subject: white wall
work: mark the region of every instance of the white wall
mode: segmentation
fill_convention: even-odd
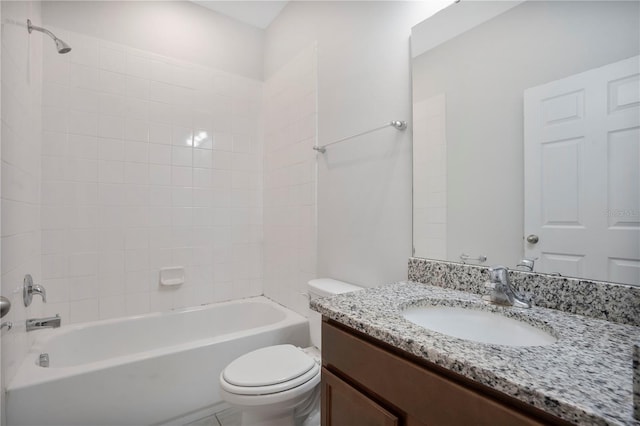
[[[68,55],[58,55],[53,48],[44,50],[42,222],[43,282],[51,299],[45,307],[47,314],[60,313],[66,324],[170,309],[262,294],[262,149],[260,131],[262,82],[237,75],[49,26],[52,30],[74,48]],[[177,287],[162,287],[159,282],[160,267],[183,266],[186,271],[186,283]]]
[[[411,90],[409,38],[411,27],[437,9],[436,5],[425,2],[291,2],[267,30],[265,50],[265,76],[270,77],[287,61],[311,42],[318,41],[318,143],[322,145],[337,139],[375,127],[391,120],[411,120]],[[401,133],[391,128],[331,147],[318,159],[318,275],[331,277],[367,286],[374,286],[406,278],[407,259],[411,254],[411,129]]]
[[[311,149],[316,142],[317,66],[316,45],[311,44],[296,55],[265,82],[264,99],[265,114],[264,165],[264,295],[306,316],[308,303],[304,295],[306,291],[306,282],[316,276],[317,241],[316,236],[316,153]]]
[[[29,18],[37,22],[40,18],[40,4],[29,2],[2,2],[1,4],[2,12],[2,41],[1,45],[2,75],[2,103],[1,178],[2,246],[1,271],[2,295],[10,299],[12,306],[10,313],[1,320],[14,322],[13,330],[2,330],[2,384],[2,398],[6,386],[13,377],[30,344],[24,325],[25,318],[42,315],[42,300],[36,296],[30,308],[25,308],[22,299],[22,284],[24,275],[30,273],[37,283],[42,279],[40,264],[41,241],[40,236],[41,114],[40,105],[42,90],[42,58],[43,40],[39,34],[28,35],[25,22]]]
[[[188,1],[44,1],[43,6],[43,19],[46,24],[166,56],[256,79],[262,79],[262,64],[264,31],[227,17]]]

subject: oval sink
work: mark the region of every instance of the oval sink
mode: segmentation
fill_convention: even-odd
[[[552,344],[557,341],[556,337],[545,331],[524,322],[486,311],[446,306],[422,306],[408,308],[402,312],[403,317],[413,323],[433,331],[459,338],[482,343],[513,346],[543,346]]]

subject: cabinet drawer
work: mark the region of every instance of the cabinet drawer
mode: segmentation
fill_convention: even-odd
[[[494,426],[537,425],[557,423],[548,419],[540,420],[486,396],[476,390],[468,388],[438,373],[399,356],[328,323],[323,320],[322,329],[322,353],[323,365],[329,370],[334,370],[349,378],[372,394],[377,396],[426,424],[442,426],[451,425],[489,425]],[[560,424],[566,424],[558,418]]]
[[[391,413],[363,394],[325,369],[322,369],[322,403],[321,410],[322,426],[399,426],[399,421],[398,417]]]

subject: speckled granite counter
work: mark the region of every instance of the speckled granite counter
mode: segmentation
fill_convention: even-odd
[[[636,420],[640,420],[640,344],[634,344],[633,369],[633,387],[634,409],[634,415]]]
[[[336,321],[426,360],[446,368],[569,421],[583,425],[639,425],[633,416],[632,344],[640,340],[640,328],[538,307],[525,310],[484,305],[479,295],[412,282],[402,282],[357,292],[311,301],[313,309]],[[443,304],[498,312],[545,329],[558,337],[558,342],[545,347],[512,347],[477,343],[451,337],[425,329],[406,320],[401,315],[401,310],[407,306]]]

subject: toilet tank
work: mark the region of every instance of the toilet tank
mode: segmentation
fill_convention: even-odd
[[[319,297],[325,297],[356,291],[362,290],[363,288],[359,286],[330,278],[321,278],[308,281],[308,287],[309,299],[312,300]],[[309,318],[311,344],[319,349],[321,348],[321,314],[310,309],[309,312]]]

